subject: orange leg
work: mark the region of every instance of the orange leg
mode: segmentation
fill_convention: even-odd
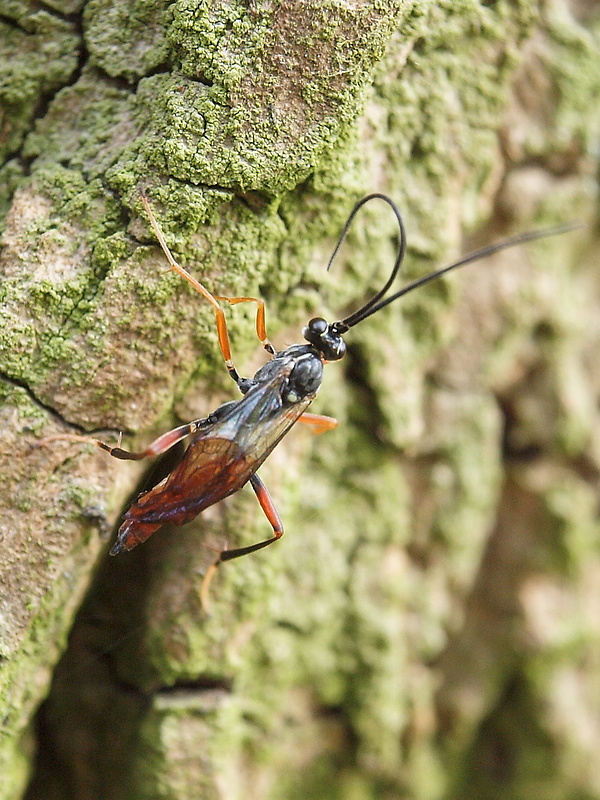
[[[312,426],[314,434],[320,434],[333,429],[337,427],[338,422],[335,418],[323,415],[319,415],[305,412],[298,419],[299,422]]]
[[[208,612],[209,602],[208,598],[210,585],[219,565],[224,562],[229,561],[254,552],[271,544],[281,538],[284,532],[282,520],[265,485],[255,473],[249,481],[269,522],[273,528],[274,535],[270,538],[245,547],[222,551],[217,560],[208,569],[203,579],[200,591],[200,597],[202,608]]]
[[[225,314],[218,301],[219,300],[234,304],[242,302],[254,302],[258,304],[256,323],[257,336],[269,354],[274,354],[275,351],[268,339],[266,332],[265,311],[264,301],[250,297],[230,298],[222,296],[214,296],[195,278],[176,262],[168,247],[157,221],[154,216],[147,198],[142,194],[141,198],[155,234],[172,270],[183,278],[212,305],[215,315],[219,345],[229,373],[238,386],[241,380],[232,359],[230,342]]]
[[[256,329],[257,336],[264,348],[270,355],[274,355],[276,351],[267,336],[266,327],[265,303],[262,299],[251,297],[238,297],[232,298],[224,296],[219,296],[215,295],[215,300],[224,301],[232,305],[244,302],[257,302]]]
[[[72,434],[59,434],[48,437],[38,442],[38,446],[45,446],[53,441],[62,440],[67,440],[92,444],[107,452],[113,457],[124,460],[140,460],[145,458],[159,455],[165,452],[187,436],[213,424],[214,418],[208,417],[187,423],[163,434],[153,441],[145,450],[138,452],[133,452],[125,450],[120,447],[121,436],[119,436],[119,445],[113,447],[99,440],[87,436]]]

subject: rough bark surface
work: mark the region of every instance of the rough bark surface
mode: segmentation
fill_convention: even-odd
[[[0,16],[0,393],[0,707],[0,800],[145,800],[321,798],[600,798],[600,537],[597,508],[600,459],[599,281],[594,240],[600,119],[600,16],[595,2],[366,0],[359,2],[144,0],[8,0]],[[305,431],[293,431],[260,470],[286,521],[283,542],[222,569],[213,584],[211,617],[199,607],[198,586],[217,549],[256,542],[269,530],[252,494],[245,489],[183,529],[162,531],[132,553],[109,559],[107,540],[143,470],[69,441],[36,448],[40,439],[61,432],[122,431],[133,448],[177,422],[203,415],[234,395],[219,355],[211,310],[165,267],[139,200],[147,192],[171,248],[214,293],[266,297],[270,338],[284,347],[312,315],[338,316],[381,285],[396,253],[394,219],[373,203],[357,220],[333,277],[323,275],[330,248],[356,198],[373,190],[391,194],[403,210],[410,241],[404,277],[418,276],[467,249],[521,229],[583,218],[588,229],[502,254],[415,293],[351,331],[346,361],[329,366],[314,411],[339,417],[339,429],[315,440]],[[229,313],[236,362],[247,375],[265,359],[253,334],[252,312],[238,306]]]

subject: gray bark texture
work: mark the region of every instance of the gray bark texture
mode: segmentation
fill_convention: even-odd
[[[590,0],[357,0],[46,0],[5,0],[0,17],[0,396],[0,800],[391,800],[600,799],[600,418],[600,287],[596,230],[600,107],[600,6]],[[349,331],[347,358],[325,367],[324,385],[310,410],[338,417],[340,427],[315,438],[305,426],[295,427],[260,469],[287,527],[280,543],[222,567],[212,583],[209,616],[198,601],[201,578],[219,550],[266,539],[271,528],[247,487],[182,528],[165,528],[132,552],[108,558],[109,541],[129,498],[144,485],[145,465],[119,462],[89,445],[44,437],[90,432],[133,449],[237,396],[217,348],[213,310],[167,267],[140,201],[145,192],[175,257],[217,295],[264,297],[269,335],[280,349],[301,339],[301,327],[315,314],[337,320],[383,285],[397,249],[396,223],[388,207],[376,201],[362,209],[330,274],[324,267],[353,202],[374,190],[395,198],[409,233],[403,280],[414,279],[467,251],[513,233],[581,219],[586,228],[504,252],[422,288]],[[226,307],[236,366],[250,376],[266,358],[254,334],[254,306]]]

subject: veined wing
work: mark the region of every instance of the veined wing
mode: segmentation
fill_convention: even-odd
[[[294,363],[283,363],[276,374],[252,388],[242,399],[235,403],[209,428],[197,434],[189,446],[182,460],[164,480],[147,493],[140,496],[125,515],[125,520],[163,525],[168,522],[179,525],[191,520],[204,509],[241,488],[306,409],[315,395],[310,395],[294,403],[287,402],[281,397]]]

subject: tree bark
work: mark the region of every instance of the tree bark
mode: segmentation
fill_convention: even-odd
[[[140,800],[204,798],[600,798],[600,704],[596,687],[600,636],[598,295],[592,226],[596,210],[599,97],[598,17],[592,4],[518,2],[247,2],[55,0],[45,6],[14,0],[0,18],[3,248],[1,258],[0,595],[1,800]],[[326,367],[324,385],[311,410],[339,417],[339,429],[316,438],[294,429],[260,470],[285,520],[283,541],[218,570],[209,617],[201,609],[197,589],[216,551],[265,539],[270,527],[247,489],[207,511],[184,529],[164,529],[132,552],[109,559],[107,538],[145,471],[68,440],[38,446],[52,434],[100,431],[106,440],[123,431],[132,450],[175,424],[205,415],[235,395],[218,351],[212,311],[166,266],[140,202],[145,192],[175,255],[217,295],[265,297],[269,335],[280,348],[296,340],[310,316],[341,317],[382,286],[396,256],[395,221],[383,204],[370,203],[356,220],[331,278],[324,271],[333,242],[356,198],[376,190],[392,196],[403,210],[409,241],[406,281],[508,233],[582,218],[589,228],[506,252],[416,292],[349,331],[347,359]],[[249,375],[264,361],[249,308],[227,310],[237,367]]]

